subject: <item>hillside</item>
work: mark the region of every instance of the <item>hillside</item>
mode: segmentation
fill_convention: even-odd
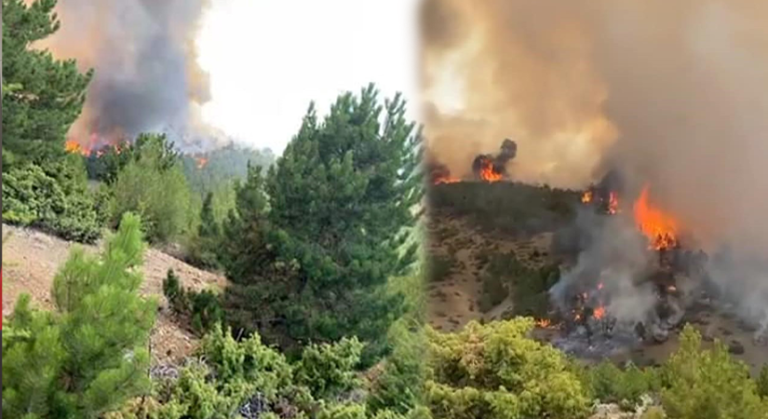
[[[3,224],[3,279],[2,283],[3,311],[4,317],[11,313],[19,295],[24,292],[30,294],[34,303],[45,309],[53,308],[50,293],[54,277],[59,267],[66,262],[72,243],[31,229],[20,228]],[[141,291],[144,295],[156,297],[160,302],[159,312],[151,340],[153,364],[176,363],[191,353],[196,346],[197,340],[174,316],[168,307],[162,291],[162,284],[169,268],[173,269],[185,286],[197,290],[213,287],[219,289],[225,285],[226,280],[223,276],[195,268],[157,249],[148,249],[143,269],[144,279]],[[89,253],[98,250],[97,246],[84,246]]]
[[[473,319],[481,322],[508,319],[521,314],[544,320],[552,313],[547,291],[558,278],[549,267],[566,268],[574,259],[552,246],[558,227],[567,225],[573,213],[566,208],[576,206],[578,194],[526,185],[498,183],[494,184],[466,182],[433,187],[430,198],[433,205],[430,213],[427,237],[431,270],[427,284],[429,314],[428,321],[435,329],[447,332],[457,331]],[[755,374],[768,360],[768,348],[752,339],[754,332],[732,316],[714,309],[689,310],[684,321],[693,324],[701,333],[708,348],[715,339],[726,343],[734,357],[746,362]],[[615,361],[631,360],[640,365],[657,365],[678,348],[681,325],[663,342],[649,342],[613,355]],[[534,333],[538,339],[552,342],[562,336],[555,324],[542,320]]]

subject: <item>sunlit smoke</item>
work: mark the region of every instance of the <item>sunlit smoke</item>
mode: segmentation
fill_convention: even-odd
[[[553,186],[582,188],[599,179],[609,167],[621,170],[634,194],[646,183],[652,185],[649,198],[697,236],[710,252],[727,243],[740,263],[710,263],[711,279],[727,289],[744,314],[756,320],[767,303],[768,272],[760,262],[768,256],[768,177],[766,133],[768,129],[768,51],[768,3],[757,0],[668,1],[600,0],[477,0],[425,0],[422,18],[422,60],[426,134],[431,154],[460,177],[469,157],[495,150],[499,137],[514,137],[521,149],[511,176],[530,182],[546,182]],[[606,234],[604,246],[621,246],[620,235]],[[601,260],[601,251],[590,254]]]
[[[156,1],[134,0],[68,0],[57,2],[56,11],[62,26],[54,35],[39,42],[35,47],[50,49],[56,58],[76,59],[80,70],[94,69],[95,75],[89,86],[83,111],[68,133],[68,139],[82,148],[88,148],[94,135],[98,145],[115,143],[124,138],[133,138],[141,132],[162,131],[171,134],[177,145],[188,148],[210,145],[223,141],[223,135],[204,124],[200,117],[200,106],[209,100],[208,76],[198,66],[194,42],[200,20],[208,5],[208,0],[176,0]]]

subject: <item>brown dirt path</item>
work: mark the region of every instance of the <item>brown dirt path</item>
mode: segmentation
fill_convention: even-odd
[[[19,228],[3,224],[2,228],[4,240],[2,251],[3,277],[2,286],[2,298],[3,318],[11,313],[19,295],[23,293],[30,294],[34,304],[41,308],[49,309],[53,308],[50,292],[54,276],[59,268],[67,259],[73,243],[30,229]],[[151,339],[153,363],[176,362],[189,355],[196,347],[197,339],[177,321],[167,306],[167,302],[162,292],[162,282],[171,267],[179,277],[185,287],[200,290],[208,287],[223,288],[227,280],[221,275],[198,269],[156,249],[149,248],[145,254],[145,260],[143,268],[144,280],[141,289],[142,294],[156,296],[161,304]],[[87,252],[97,252],[97,246],[83,246]]]

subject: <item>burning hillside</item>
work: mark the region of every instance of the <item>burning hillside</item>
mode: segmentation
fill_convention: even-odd
[[[495,155],[483,154],[476,156],[472,163],[472,180],[492,183],[504,180],[509,179],[509,175],[507,171],[507,166],[510,161],[514,159],[517,154],[517,144],[513,141],[509,139],[505,139],[501,145],[499,153]],[[440,184],[461,182],[471,180],[452,176],[448,167],[440,163],[432,161],[428,166],[430,167],[431,178],[434,185]]]
[[[768,3],[752,0],[618,2],[609,0],[541,1],[503,0],[427,0],[422,7],[422,68],[425,134],[430,152],[454,174],[462,173],[478,149],[491,149],[501,136],[513,135],[526,157],[515,162],[514,180],[580,190],[610,168],[620,169],[626,189],[597,185],[587,193],[574,229],[580,231],[579,252],[552,294],[561,312],[581,305],[605,307],[597,313],[604,319],[616,319],[616,330],[632,330],[635,324],[664,325],[663,319],[677,320],[675,304],[690,314],[690,306],[709,298],[730,315],[758,330],[768,330],[768,227],[763,217],[768,211],[768,168],[764,161],[768,148],[762,139],[768,130],[768,95],[768,55],[764,47],[768,42]],[[476,166],[486,169],[492,166],[484,159]],[[669,287],[678,291],[667,296]]]
[[[580,204],[598,217],[580,217],[576,227],[589,238],[572,266],[564,271],[558,283],[550,290],[554,311],[546,326],[560,328],[562,333],[554,342],[567,351],[584,356],[602,357],[645,342],[664,342],[671,331],[681,326],[683,321],[694,321],[699,309],[704,305],[715,311],[728,309],[730,302],[713,285],[709,255],[682,237],[693,237],[676,217],[655,204],[652,198],[652,187],[646,183],[634,198],[605,187],[611,183],[605,181],[583,193]],[[768,327],[758,317],[744,325],[754,331],[754,341],[759,344],[768,343]],[[633,211],[622,211],[626,207],[631,207]]]
[[[58,31],[34,47],[48,49],[58,59],[75,59],[80,71],[94,70],[82,112],[67,134],[67,150],[87,155],[107,145],[113,145],[144,132],[166,131],[182,149],[209,148],[229,141],[224,135],[201,121],[201,106],[210,99],[208,76],[198,65],[195,41],[203,13],[208,9],[208,0],[171,0],[159,2],[149,2],[137,0],[101,0],[97,8],[88,0],[58,1],[55,11],[62,24]]]

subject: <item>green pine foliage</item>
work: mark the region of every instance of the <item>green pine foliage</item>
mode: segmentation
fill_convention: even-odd
[[[275,162],[275,155],[269,150],[259,150],[232,144],[204,153],[181,156],[185,175],[193,192],[204,197],[207,193],[216,191],[230,184],[232,180],[241,180],[246,178],[248,165],[259,166],[265,170]]]
[[[387,293],[385,287],[390,277],[404,273],[416,259],[416,245],[404,252],[403,248],[416,221],[413,209],[420,202],[422,187],[418,166],[420,155],[420,135],[404,116],[404,102],[398,97],[382,106],[378,102],[377,92],[371,85],[358,96],[347,94],[340,96],[323,122],[318,122],[313,106],[308,112],[299,131],[276,164],[265,177],[252,167],[245,183],[237,188],[236,210],[225,224],[225,254],[222,261],[234,286],[227,293],[228,308],[235,313],[235,326],[262,332],[265,337],[287,346],[315,341],[335,341],[354,334],[367,343],[380,340],[394,320],[402,313],[403,296]]]
[[[435,418],[537,418],[541,417],[571,419],[584,417],[588,410],[588,399],[584,388],[578,377],[571,370],[565,357],[553,347],[536,342],[528,337],[533,325],[533,320],[528,318],[517,318],[513,320],[493,322],[486,325],[471,322],[459,332],[451,334],[440,333],[428,328],[429,348],[428,360],[429,366],[428,378],[426,382],[426,401]]]
[[[680,347],[663,366],[662,379],[663,388],[661,393],[664,408],[670,419],[713,419],[717,418],[750,419],[762,419],[768,417],[768,406],[759,396],[757,383],[750,378],[748,369],[745,364],[731,358],[726,346],[720,342],[716,342],[714,350],[705,350],[701,349],[701,336],[692,326],[686,325],[680,337]]]
[[[206,269],[214,269],[219,266],[218,259],[218,254],[221,242],[221,228],[219,223],[215,216],[214,199],[214,193],[207,193],[202,205],[199,217],[199,225],[196,234],[189,238],[187,249],[187,260],[194,265]]]
[[[134,212],[141,215],[148,241],[165,243],[178,238],[189,229],[192,216],[190,191],[178,160],[178,156],[164,135],[147,135],[139,136],[136,143],[137,156],[120,170],[112,187],[111,214],[112,222],[116,223],[124,212]]]
[[[758,391],[759,395],[768,401],[768,365],[764,365],[761,370],[758,379]]]
[[[372,413],[365,404],[353,400],[347,395],[359,384],[353,369],[358,362],[362,345],[353,338],[331,345],[326,344],[307,347],[297,363],[290,363],[283,354],[263,344],[257,333],[241,341],[234,340],[231,330],[225,330],[217,325],[203,339],[197,359],[181,369],[178,380],[161,381],[152,396],[127,404],[121,409],[106,416],[110,419],[202,419],[248,417],[271,418],[329,418],[428,419],[422,411],[409,411],[406,416],[387,410]]]
[[[642,396],[659,392],[660,384],[657,371],[653,369],[641,369],[631,363],[623,369],[611,362],[605,361],[586,370],[585,381],[592,397],[600,400],[605,403],[618,403],[625,408],[631,408],[640,403]]]
[[[2,102],[3,152],[3,166],[15,159],[41,164],[64,155],[65,134],[80,113],[85,97],[86,88],[92,76],[91,72],[83,74],[78,71],[74,60],[61,61],[55,60],[50,52],[31,48],[32,44],[53,34],[58,30],[59,24],[53,11],[57,0],[39,0],[28,5],[22,0],[2,0],[3,36],[2,68],[3,88]]]
[[[185,289],[172,269],[169,269],[166,277],[163,282],[163,291],[172,309],[175,313],[188,321],[193,331],[200,335],[210,330],[215,326],[225,321],[225,313],[222,307],[219,295],[211,290],[203,290],[199,292],[189,289]]]
[[[19,163],[4,172],[2,185],[3,203],[3,221],[11,224],[38,228],[68,240],[72,240],[84,243],[93,243],[99,238],[106,214],[100,209],[97,201],[87,185],[82,168],[82,163],[77,156],[69,156],[47,165],[38,165],[31,163]]]
[[[7,324],[14,334],[3,340],[3,416],[10,418],[96,418],[103,413],[119,407],[128,400],[147,391],[149,384],[147,372],[149,364],[148,338],[155,319],[156,303],[141,297],[138,292],[143,277],[136,268],[141,267],[144,249],[139,218],[126,213],[116,235],[110,238],[100,257],[88,255],[80,248],[74,249],[69,260],[55,277],[52,295],[56,310],[49,312],[31,308],[29,295],[21,296]]]
[[[56,32],[60,26],[53,11],[56,0],[41,0],[28,4],[21,0],[3,0],[3,55],[2,66],[3,74],[2,115],[3,137],[3,220],[12,224],[36,227],[70,240],[90,243],[98,239],[104,218],[92,193],[88,189],[80,157],[65,154],[65,134],[80,113],[91,72],[83,74],[79,72],[74,61],[55,60],[50,52],[36,49],[33,44]]]

